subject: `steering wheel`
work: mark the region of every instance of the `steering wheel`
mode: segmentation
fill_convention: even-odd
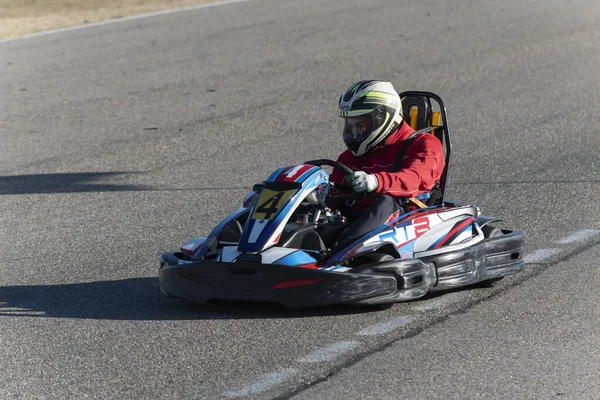
[[[321,166],[325,165],[333,167],[342,170],[346,175],[351,174],[354,172],[352,169],[345,165],[339,162],[328,159],[318,159],[316,160],[306,161],[302,164],[308,164],[317,166]]]
[[[335,187],[342,190],[347,190],[351,192],[348,193],[337,194],[333,196],[328,196],[329,199],[334,200],[358,200],[362,199],[366,197],[370,197],[380,195],[372,192],[363,192],[359,193],[353,191],[353,187],[350,185],[335,185]],[[328,159],[316,159],[318,160],[305,161],[304,164],[308,164],[317,166],[321,166],[325,165],[333,167],[339,169],[347,175],[351,174],[355,171],[349,167],[339,162]]]

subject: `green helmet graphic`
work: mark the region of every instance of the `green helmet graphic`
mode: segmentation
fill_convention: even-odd
[[[365,154],[378,145],[384,142],[394,130],[398,127],[402,120],[402,107],[400,97],[390,82],[375,80],[363,80],[355,83],[348,88],[340,98],[338,112],[343,121],[342,135],[345,143],[352,153],[357,156]]]

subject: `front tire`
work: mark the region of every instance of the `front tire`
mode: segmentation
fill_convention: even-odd
[[[392,255],[385,253],[371,253],[357,258],[355,265],[353,261],[354,268],[358,272],[362,269],[382,262],[391,261],[395,259]],[[391,308],[395,303],[390,303],[377,304],[369,305],[368,307],[374,310],[383,311]]]
[[[504,234],[501,229],[490,225],[487,225],[481,228],[485,238],[487,239],[501,236]],[[483,281],[477,284],[478,287],[486,288],[487,287],[494,287],[498,286],[499,282],[505,278],[503,277],[495,278]]]

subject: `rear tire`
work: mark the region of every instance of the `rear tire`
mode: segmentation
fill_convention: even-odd
[[[375,311],[384,311],[389,309],[392,308],[395,303],[382,303],[384,304],[380,304],[369,306]]]
[[[481,229],[484,234],[485,239],[490,238],[501,236],[505,233],[499,228],[492,226],[487,225],[481,228]]]
[[[490,288],[499,286],[500,282],[505,278],[503,277],[497,277],[499,278],[495,278],[487,280],[482,281],[474,284],[475,287],[480,288]]]
[[[359,257],[354,261],[352,262],[353,268],[357,268],[362,267],[368,265],[379,263],[387,261],[391,261],[396,258],[391,255],[386,253],[373,253],[367,254]]]
[[[501,229],[490,225],[487,225],[481,228],[484,235],[485,239],[501,236],[504,234]],[[489,287],[493,287],[498,286],[499,282],[505,278],[501,277],[495,278],[483,281],[475,285],[484,288]]]

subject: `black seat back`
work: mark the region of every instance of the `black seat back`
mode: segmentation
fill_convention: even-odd
[[[448,126],[445,106],[441,98],[437,95],[431,92],[415,91],[407,91],[399,94],[402,100],[403,112],[404,119],[413,129],[418,130],[429,127],[437,127],[430,132],[439,139],[443,146],[445,159],[445,167],[440,179],[438,187],[440,194],[436,193],[440,205],[443,203],[448,176],[451,154],[451,148],[450,135]]]
[[[418,130],[431,126],[430,124],[432,109],[430,100],[426,97],[420,96],[406,96],[402,101],[404,119],[413,129]]]

